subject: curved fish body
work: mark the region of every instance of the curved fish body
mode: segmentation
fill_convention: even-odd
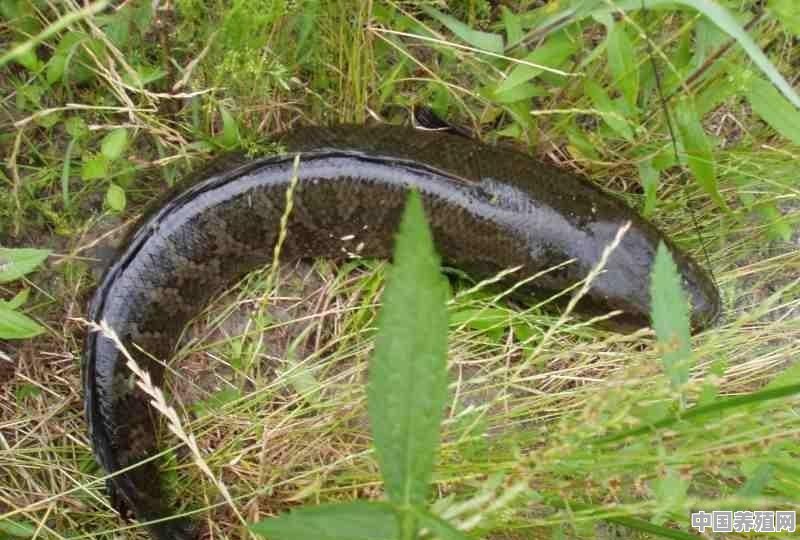
[[[720,306],[718,291],[705,272],[650,224],[621,202],[582,178],[537,161],[525,155],[442,132],[426,132],[391,126],[342,128],[303,128],[284,137],[287,155],[252,160],[199,180],[145,217],[95,292],[88,315],[95,321],[105,320],[159,386],[164,369],[151,359],[168,360],[184,325],[226,284],[272,260],[291,179],[296,174],[292,208],[281,253],[284,260],[311,257],[390,257],[395,232],[410,188],[420,191],[438,250],[447,264],[464,270],[478,280],[512,267],[521,267],[513,276],[519,280],[556,265],[563,266],[536,279],[524,292],[557,292],[585,278],[623,223],[632,224],[578,309],[591,313],[620,309],[626,325],[646,325],[650,311],[649,276],[659,241],[669,246],[691,300],[693,326],[700,329],[714,321]],[[169,497],[159,485],[157,459],[132,466],[158,453],[156,417],[113,341],[94,331],[87,338],[84,372],[85,407],[95,454],[107,473],[117,473],[108,482],[112,494],[142,522],[148,522],[152,536],[160,540],[192,539],[197,533],[188,519],[168,519],[175,512]],[[300,163],[296,172],[292,162],[299,151]]]

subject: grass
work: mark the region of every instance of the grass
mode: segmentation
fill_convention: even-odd
[[[149,2],[132,2],[61,25],[82,4],[0,1],[2,51],[43,35],[35,50],[0,70],[0,150],[7,164],[0,172],[0,245],[53,249],[46,268],[1,287],[3,300],[30,288],[23,310],[47,329],[34,340],[2,342],[0,378],[0,538],[146,537],[135,525],[122,523],[109,507],[88,443],[80,396],[81,317],[104,249],[148,203],[185,174],[230,147],[264,154],[271,135],[298,123],[404,121],[410,105],[425,104],[488,141],[512,142],[547,161],[586,174],[647,214],[679,244],[710,265],[725,297],[725,317],[718,327],[692,339],[693,368],[683,394],[690,404],[711,406],[723,399],[800,381],[794,361],[800,352],[797,159],[800,149],[791,129],[778,132],[755,112],[750,80],[762,76],[739,47],[692,10],[630,11],[613,23],[619,56],[608,55],[608,19],[569,26],[562,41],[530,60],[572,74],[540,73],[502,92],[503,75],[528,66],[513,62],[534,49],[501,51],[510,61],[476,52],[471,43],[411,2],[264,2],[176,0],[149,14]],[[761,400],[686,420],[620,441],[596,442],[603,437],[671,417],[678,401],[663,370],[652,331],[621,335],[508,301],[492,292],[461,286],[450,303],[449,367],[452,381],[435,481],[434,511],[485,538],[650,538],[649,523],[688,531],[690,510],[799,509],[797,399]],[[248,523],[299,505],[382,496],[380,478],[369,435],[364,384],[386,265],[319,261],[251,275],[216,300],[189,328],[166,390],[186,432],[193,435],[216,481],[212,481],[175,447],[175,466],[167,474],[186,509],[201,509],[215,538],[247,538],[246,530],[220,494],[220,481]],[[761,15],[751,2],[725,2],[752,37],[784,75],[794,74],[799,58],[791,23],[775,1]],[[654,56],[673,118],[691,103],[711,147],[712,174],[676,162],[649,61]],[[474,31],[524,36],[559,7],[511,1],[512,18],[488,1],[464,1],[448,12]],[[727,211],[708,195],[712,180]],[[681,152],[691,141],[678,129]]]

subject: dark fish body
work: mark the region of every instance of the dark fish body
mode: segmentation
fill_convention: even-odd
[[[698,265],[625,204],[581,178],[517,153],[441,132],[424,132],[391,126],[377,127],[303,128],[284,137],[288,155],[254,160],[202,179],[146,216],[96,291],[90,307],[90,320],[106,320],[159,385],[163,369],[146,355],[135,353],[133,342],[157,359],[168,360],[184,325],[226,284],[272,260],[297,151],[301,156],[282,256],[283,260],[310,257],[390,257],[395,232],[410,187],[420,191],[442,260],[481,280],[509,267],[522,267],[514,276],[521,279],[569,260],[574,261],[535,280],[536,291],[558,291],[586,277],[622,225],[629,221],[632,225],[579,309],[588,312],[624,310],[623,323],[647,325],[650,308],[649,277],[658,242],[664,241],[671,250],[691,299],[693,327],[701,328],[711,323],[720,309],[716,287]],[[157,453],[155,418],[146,398],[135,386],[133,376],[112,341],[96,332],[87,337],[84,371],[85,406],[95,455],[106,471],[113,474]],[[111,478],[110,489],[142,521],[164,519],[173,512],[158,484],[158,468],[152,460]],[[189,539],[195,536],[192,522],[174,519],[149,526],[154,539]]]

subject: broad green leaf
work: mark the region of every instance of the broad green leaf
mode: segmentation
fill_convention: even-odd
[[[500,92],[495,91],[490,93],[488,97],[497,103],[503,104],[508,103],[513,103],[526,100],[535,97],[546,95],[546,93],[542,88],[530,83],[523,83],[518,85],[517,85],[508,90]]]
[[[698,183],[721,208],[728,209],[718,190],[714,161],[712,155],[712,148],[701,123],[692,101],[685,99],[680,102],[676,109],[676,122],[683,146],[686,153],[686,159],[689,167]]]
[[[657,190],[659,178],[659,173],[653,165],[652,160],[649,159],[640,163],[638,167],[640,179],[644,191],[645,199],[642,213],[644,217],[649,217],[655,209],[657,201]]]
[[[396,515],[392,507],[386,503],[370,502],[354,502],[339,504],[330,504],[298,508],[274,518],[268,518],[250,526],[250,530],[271,540],[397,540],[399,528]]]
[[[617,442],[632,437],[641,436],[656,430],[673,426],[682,421],[699,419],[709,416],[713,416],[725,411],[759,405],[766,402],[795,396],[800,394],[800,383],[776,385],[757,392],[718,399],[711,403],[699,405],[674,413],[667,418],[655,422],[597,437],[592,440],[592,444],[604,444]]]
[[[108,0],[100,0],[96,2],[78,10],[68,12],[50,24],[38,34],[28,39],[24,42],[10,48],[0,55],[0,67],[34,50],[38,44],[46,40],[79,21],[84,18],[89,17],[103,10],[109,4]]]
[[[217,142],[225,148],[233,148],[237,146],[239,142],[239,130],[238,125],[234,117],[225,109],[221,107],[220,112],[222,120],[222,132],[217,137]]]
[[[787,139],[796,144],[800,144],[800,110],[788,102],[775,88],[772,84],[758,77],[753,77],[746,91],[747,98],[753,110],[769,125]]]
[[[20,308],[27,300],[29,296],[30,292],[30,288],[25,288],[16,294],[12,299],[7,301],[3,300],[0,300],[0,306],[13,310]]]
[[[446,283],[441,275],[439,258],[434,249],[432,234],[426,222],[419,194],[413,191],[409,197],[396,240],[393,265],[383,297],[383,306],[380,312],[374,353],[370,362],[368,390],[368,409],[377,455],[388,496],[397,505],[423,504],[429,491],[429,483],[439,441],[440,428],[447,392],[446,352],[447,342]]]
[[[101,143],[101,153],[110,160],[115,160],[119,158],[127,145],[128,137],[127,129],[123,128],[118,128],[109,132],[103,139]]]
[[[81,176],[83,180],[91,180],[104,178],[108,175],[109,161],[105,155],[101,153],[93,156],[83,162],[81,170]]]
[[[46,79],[49,84],[53,84],[61,79],[65,70],[67,63],[67,56],[58,54],[54,54],[47,63],[46,75]]]
[[[497,54],[502,54],[504,49],[503,38],[497,34],[484,32],[473,29],[460,21],[449,15],[442,13],[435,9],[427,6],[422,6],[422,10],[429,16],[437,20],[459,38],[473,47],[491,52]]]
[[[122,212],[126,206],[126,195],[124,189],[117,185],[112,183],[108,188],[105,199],[106,203],[111,210],[115,212]]]
[[[27,316],[21,313],[0,305],[0,339],[26,339],[40,334],[44,331],[43,327]]]
[[[607,41],[607,52],[609,64],[614,82],[612,86],[619,88],[631,108],[635,109],[638,97],[639,87],[639,71],[637,63],[637,56],[632,42],[627,33],[624,25],[617,23],[610,26]]]
[[[779,21],[783,24],[785,28],[796,36],[800,36],[800,10],[798,7],[797,0],[769,0],[768,4],[768,10],[774,14]]]
[[[7,283],[15,280],[33,271],[48,257],[52,250],[47,249],[24,248],[0,248],[0,283]]]
[[[506,41],[509,43],[514,43],[518,41],[522,38],[522,30],[519,16],[517,15],[505,6],[501,5],[500,7],[501,11],[501,15],[506,34]]]
[[[607,125],[626,140],[633,141],[634,135],[632,129],[628,124],[623,113],[620,109],[608,96],[606,92],[601,86],[591,79],[586,79],[584,86],[585,91],[592,101],[594,106],[598,111]]]
[[[446,521],[431,513],[421,508],[415,508],[415,512],[420,527],[428,529],[438,540],[468,540],[468,537],[462,532]]]
[[[691,356],[689,306],[686,294],[681,286],[681,277],[666,245],[662,241],[658,247],[652,271],[650,288],[652,321],[662,355],[665,371],[674,389],[688,382]]]
[[[0,538],[4,538],[3,535],[14,538],[31,538],[36,534],[37,526],[29,522],[25,522],[17,520],[7,519],[3,520],[0,520]]]
[[[527,62],[548,67],[556,67],[562,64],[575,50],[577,46],[566,32],[562,31],[554,34],[523,59]],[[518,85],[527,82],[545,72],[540,68],[524,64],[517,64],[497,87],[496,94],[504,93]]]

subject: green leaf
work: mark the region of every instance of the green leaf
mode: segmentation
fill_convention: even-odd
[[[107,157],[103,154],[98,154],[83,162],[81,170],[81,178],[86,181],[91,180],[104,178],[108,175],[109,161]]]
[[[707,137],[693,103],[690,99],[680,101],[676,109],[676,123],[685,152],[688,165],[699,185],[707,192],[714,202],[722,208],[727,210],[727,205],[719,194],[711,144]]]
[[[101,143],[101,153],[110,160],[117,160],[122,154],[127,145],[128,135],[127,129],[123,128],[117,128],[108,133],[103,139]]]
[[[24,248],[0,248],[0,283],[7,283],[15,280],[35,270],[48,257],[52,250],[47,249]]]
[[[46,78],[48,84],[52,84],[60,80],[64,73],[67,63],[67,56],[58,54],[54,54],[47,63]]]
[[[653,327],[662,351],[662,358],[666,372],[674,389],[688,382],[691,353],[690,346],[690,330],[689,307],[686,294],[681,286],[681,277],[666,245],[662,241],[658,247],[652,272],[650,290]]]
[[[12,310],[4,306],[0,306],[0,339],[26,339],[40,334],[44,331],[43,327],[27,316],[17,311]]]
[[[106,203],[111,210],[115,212],[122,212],[126,206],[126,195],[124,189],[117,185],[112,183],[108,188],[105,199]]]
[[[776,385],[774,388],[769,386],[764,390],[743,395],[717,399],[711,403],[699,405],[674,413],[667,418],[643,425],[594,438],[590,443],[595,444],[606,444],[649,433],[659,429],[673,426],[682,421],[697,419],[712,415],[717,415],[722,412],[743,407],[755,406],[769,401],[782,399],[800,394],[800,383]]]
[[[250,530],[271,540],[397,540],[399,528],[396,515],[392,507],[386,503],[360,502],[332,504],[298,508],[274,518],[268,518],[250,526]]]
[[[652,160],[649,159],[640,163],[638,167],[640,179],[644,191],[645,199],[642,213],[644,217],[649,217],[653,212],[656,206],[657,200],[657,190],[659,179],[659,173],[653,165]]]
[[[796,36],[800,36],[800,12],[796,0],[769,0],[768,4],[768,8],[784,26],[787,30],[791,32]]]
[[[370,363],[368,390],[368,405],[371,428],[387,494],[392,501],[403,506],[425,503],[439,439],[439,433],[447,392],[446,352],[447,340],[446,284],[440,272],[440,262],[434,248],[432,234],[426,223],[420,197],[416,192],[411,192],[396,241],[394,261],[383,297],[383,306],[379,315],[375,351]]]
[[[747,98],[753,110],[775,130],[787,139],[796,144],[800,144],[800,110],[788,102],[775,88],[772,84],[758,77],[753,77],[746,91]]]
[[[790,84],[780,73],[732,14],[726,8],[711,0],[618,0],[610,7],[604,3],[594,10],[586,12],[585,15],[595,15],[599,13],[616,13],[620,10],[625,11],[633,11],[644,8],[649,9],[657,7],[671,7],[677,4],[683,5],[699,11],[721,29],[737,41],[750,58],[787,99],[796,106],[800,108],[800,96],[795,92]],[[791,5],[790,9],[796,9],[794,0],[786,0]]]
[[[217,137],[217,142],[222,146],[229,149],[237,146],[239,142],[239,132],[238,125],[234,117],[224,108],[220,107],[220,112],[223,124],[222,131]]]
[[[520,17],[505,6],[501,5],[500,7],[501,11],[501,15],[506,34],[506,41],[509,43],[515,43],[521,39],[523,35],[521,25]]]
[[[612,86],[620,89],[630,108],[635,109],[638,97],[639,87],[639,71],[637,63],[637,56],[632,42],[622,24],[617,23],[610,26],[607,41],[607,52],[609,64],[614,82]]]
[[[7,301],[3,300],[0,300],[0,306],[13,310],[20,308],[27,300],[29,296],[30,290],[29,288],[25,288],[16,294],[12,299]]]
[[[618,106],[609,98],[605,90],[597,83],[590,79],[586,79],[584,86],[585,91],[592,101],[594,106],[601,115],[606,124],[613,130],[625,139],[629,141],[633,141],[634,135],[632,130],[625,119],[625,116]]]
[[[522,83],[511,88],[511,89],[500,92],[494,91],[489,93],[487,97],[497,103],[503,104],[508,103],[513,103],[526,100],[535,97],[546,95],[546,92],[540,87],[530,83]]]
[[[84,120],[78,116],[72,116],[65,120],[64,125],[66,132],[74,139],[80,139],[87,135],[89,132],[88,128]]]
[[[554,34],[524,58],[525,62],[554,68],[561,65],[576,49],[577,45],[564,30]],[[545,72],[540,68],[524,64],[517,64],[497,87],[496,94],[504,93],[518,85],[529,81]]]
[[[37,529],[36,525],[29,522],[25,522],[8,519],[4,520],[0,521],[0,532],[1,534],[16,538],[32,538],[36,533]],[[0,538],[4,538],[1,535]]]
[[[473,47],[479,49],[488,51],[497,54],[502,54],[504,49],[503,38],[497,34],[484,32],[473,29],[453,17],[428,6],[421,6],[422,10],[429,16],[437,20],[459,38]]]

